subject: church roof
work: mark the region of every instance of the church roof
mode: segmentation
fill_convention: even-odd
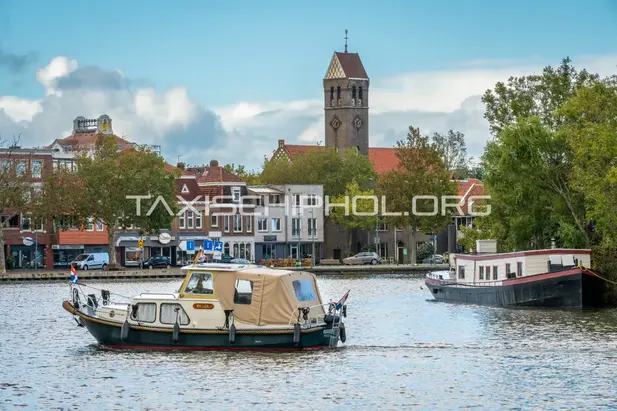
[[[368,79],[368,76],[358,53],[349,53],[335,52],[333,56],[326,74],[326,79],[345,78],[355,78]]]

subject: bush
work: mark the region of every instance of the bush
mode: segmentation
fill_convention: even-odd
[[[426,242],[421,245],[417,251],[416,259],[418,263],[422,263],[424,259],[434,254],[434,248],[432,243],[430,243]]]

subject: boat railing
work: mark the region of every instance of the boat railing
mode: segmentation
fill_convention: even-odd
[[[145,296],[171,296],[169,297],[175,298],[176,296],[175,294],[171,293],[140,293],[140,297]]]
[[[125,296],[115,293],[113,293],[108,290],[101,289],[80,283],[75,284],[71,283],[71,292],[70,290],[73,305],[76,309],[80,309],[83,307],[88,307],[93,310],[101,306],[105,306],[115,304],[129,304],[131,299],[130,297]],[[99,295],[91,293],[87,289],[99,291]],[[112,300],[112,296],[117,297],[125,301]]]
[[[326,303],[318,304],[307,307],[298,308],[292,311],[289,318],[288,326],[291,326],[295,318],[297,318],[302,309],[307,309],[311,310],[314,308],[321,307],[326,315],[328,312],[327,308],[333,305],[333,306],[337,306],[335,302],[328,302]],[[313,317],[308,317],[307,323],[311,323],[311,320],[319,320],[320,316],[315,316]],[[343,309],[335,309],[334,314]]]

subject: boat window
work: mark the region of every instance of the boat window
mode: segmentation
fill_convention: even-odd
[[[160,306],[160,322],[163,324],[175,324],[177,320],[180,325],[187,325],[191,322],[187,314],[181,305],[176,303],[162,303]]]
[[[193,273],[185,288],[185,293],[194,294],[213,294],[213,290],[212,275],[209,273],[197,272]]]
[[[313,287],[313,280],[296,280],[292,282],[294,291],[298,301],[309,301],[316,300],[316,298]]]
[[[490,271],[491,267],[490,266],[486,266],[485,269],[486,276],[486,280],[490,280],[491,279],[490,276]]]
[[[517,276],[522,276],[522,272],[523,264],[522,262],[517,262]]]
[[[484,266],[480,266],[479,269],[479,279],[482,280],[484,279]]]
[[[252,301],[253,282],[248,280],[237,280],[236,283],[234,297],[234,304],[246,304],[250,305]]]
[[[464,279],[465,277],[465,266],[463,265],[459,265],[458,272],[458,278],[460,279]]]
[[[131,317],[134,321],[143,322],[151,323],[155,321],[156,317],[156,303],[138,303],[132,306]]]
[[[497,280],[498,278],[498,266],[493,266],[493,280]]]

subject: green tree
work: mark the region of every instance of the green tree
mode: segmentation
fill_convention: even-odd
[[[76,158],[77,171],[73,173],[63,172],[46,181],[44,192],[44,202],[50,205],[45,213],[57,216],[56,225],[62,230],[68,224],[86,225],[89,221],[101,221],[106,226],[110,248],[110,269],[118,265],[115,246],[115,236],[118,231],[130,227],[137,227],[141,234],[157,233],[160,229],[171,228],[172,222],[178,210],[177,200],[175,196],[175,180],[178,176],[176,169],[169,167],[161,157],[146,148],[141,148],[119,151],[115,137],[101,135],[98,139],[96,149],[92,155],[84,153]]]
[[[375,230],[377,223],[378,215],[356,215],[360,213],[365,214],[378,214],[380,205],[375,203],[374,199],[362,198],[367,196],[374,197],[376,192],[372,189],[362,189],[356,181],[353,181],[347,185],[346,191],[342,194],[330,200],[330,204],[335,205],[347,205],[347,207],[337,206],[333,206],[329,211],[329,216],[335,223],[344,225],[348,230],[348,250],[352,250],[352,230],[362,229],[370,231]],[[354,208],[354,197],[356,199]]]
[[[455,182],[451,181],[449,172],[444,165],[441,152],[429,138],[420,134],[419,129],[410,126],[407,138],[397,143],[397,157],[399,161],[399,167],[383,175],[380,180],[381,194],[386,197],[387,210],[381,211],[406,213],[409,215],[393,216],[386,216],[384,220],[396,227],[410,226],[410,237],[411,261],[415,261],[416,257],[415,245],[416,241],[416,232],[422,232],[427,233],[440,231],[451,220],[451,212],[442,213],[442,196],[457,194],[457,187]],[[416,199],[414,208],[414,200],[415,196],[435,196],[439,199],[437,205],[431,200]],[[436,215],[421,215],[421,213],[433,213],[436,207]]]
[[[30,163],[29,155],[19,152],[18,144],[18,139],[14,139],[12,144],[9,145],[6,141],[0,140],[0,274],[6,274],[6,263],[7,257],[4,252],[5,244],[4,230],[9,226],[11,220],[16,216],[32,212],[34,203],[32,196],[36,194],[32,192],[28,163]]]
[[[242,165],[236,165],[234,163],[224,165],[224,169],[239,177],[241,177],[247,185],[260,185],[261,183],[260,175],[261,173],[257,171],[253,170],[248,170]]]
[[[434,133],[431,137],[432,142],[440,153],[444,163],[445,168],[453,174],[458,179],[465,179],[468,175],[468,169],[470,164],[470,160],[468,156],[467,151],[464,134],[458,131],[449,130],[446,134],[438,133]]]

